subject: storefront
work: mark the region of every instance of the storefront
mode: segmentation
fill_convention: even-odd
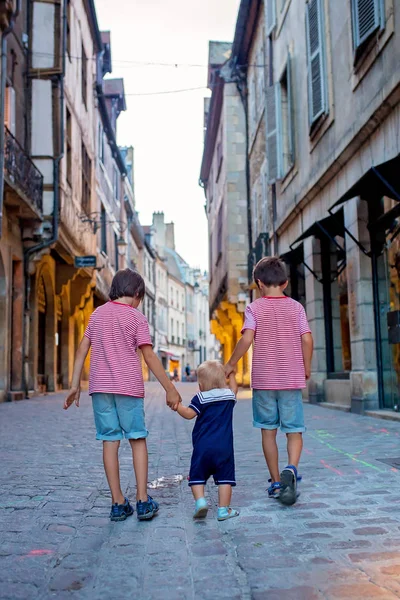
[[[377,379],[378,408],[399,410],[400,370],[400,201],[399,173],[400,169],[400,156],[391,160],[370,169],[335,205],[332,210],[357,197],[367,204],[367,227],[369,234],[369,240],[359,240],[346,228],[346,233],[357,245],[360,251],[370,259],[371,284],[373,300],[373,313]]]

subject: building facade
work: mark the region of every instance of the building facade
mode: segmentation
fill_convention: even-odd
[[[240,335],[242,327],[247,294],[248,256],[252,246],[249,225],[250,209],[248,201],[248,173],[246,169],[246,159],[247,155],[246,136],[247,110],[243,74],[238,73],[232,78],[230,68],[231,44],[210,42],[209,51],[209,73],[208,84],[212,92],[211,101],[206,103],[205,120],[205,140],[200,179],[205,191],[209,234],[209,313],[211,320],[211,330],[222,346],[223,360],[228,360]],[[238,364],[238,383],[249,385],[249,360],[247,356]],[[199,326],[199,331],[204,332],[204,325]],[[205,347],[204,337],[200,346]]]
[[[349,407],[357,413],[372,409],[393,409],[399,407],[399,273],[398,222],[400,194],[396,175],[399,165],[400,73],[398,69],[400,38],[394,24],[400,17],[400,0],[354,0],[262,1],[242,0],[240,7],[232,52],[231,73],[235,72],[235,64],[247,64],[248,109],[257,104],[256,87],[252,83],[252,68],[263,29],[265,65],[265,165],[268,190],[260,203],[252,205],[252,236],[253,256],[259,228],[268,235],[263,252],[280,255],[287,263],[291,295],[305,305],[316,346],[308,392],[310,401],[325,401]],[[249,162],[250,180],[257,178],[257,170],[250,153]]]
[[[2,224],[0,246],[1,299],[4,303],[4,320],[0,342],[6,358],[0,369],[0,396],[2,400],[26,397],[31,392],[55,390],[69,386],[75,352],[93,309],[106,300],[112,276],[118,268],[125,266],[128,241],[128,208],[134,212],[134,199],[125,194],[126,165],[116,144],[116,125],[118,116],[125,104],[122,80],[103,79],[111,70],[110,35],[99,31],[93,0],[67,0],[62,3],[23,0],[15,5],[13,14],[10,3],[5,3],[13,32],[3,38],[3,69],[1,101],[2,131],[0,142],[4,147],[4,163],[1,167],[0,188]],[[83,378],[87,379],[88,367],[86,363]],[[3,14],[0,23],[6,24]]]

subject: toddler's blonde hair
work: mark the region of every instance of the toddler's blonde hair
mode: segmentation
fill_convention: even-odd
[[[199,385],[202,391],[208,391],[214,389],[223,389],[228,387],[227,384],[223,365],[219,362],[215,360],[203,362],[197,369],[197,376]]]

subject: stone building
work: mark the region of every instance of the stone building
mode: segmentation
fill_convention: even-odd
[[[400,250],[398,242],[400,189],[397,175],[400,163],[400,72],[398,68],[400,53],[400,36],[394,25],[400,17],[400,0],[309,0],[301,3],[288,0],[241,0],[231,62],[232,74],[244,55],[257,45],[258,33],[264,21],[265,67],[268,76],[265,83],[265,136],[268,191],[262,210],[270,251],[283,257],[289,267],[291,295],[305,304],[316,345],[309,391],[309,400],[340,404],[357,412],[380,408],[393,409],[399,405]],[[251,107],[255,92],[249,66],[246,73]]]
[[[29,1],[23,0],[19,2],[3,2],[0,7],[1,49],[2,58],[0,100],[0,145],[3,150],[0,161],[0,351],[2,359],[0,363],[0,400],[24,398],[24,371],[23,366],[26,347],[24,311],[26,307],[25,241],[31,240],[33,244],[39,242],[47,231],[43,222],[43,174],[34,163],[31,150],[30,111],[29,99],[26,89],[26,76],[29,66],[27,42]]]
[[[209,313],[211,317],[211,330],[221,344],[224,362],[228,359],[240,334],[247,297],[248,269],[248,257],[252,246],[250,222],[249,185],[246,157],[247,152],[246,143],[246,92],[242,73],[237,71],[232,77],[229,59],[231,55],[231,44],[219,42],[209,42],[209,64],[208,85],[212,92],[210,101],[206,101],[205,110],[205,137],[200,179],[205,191],[209,234],[209,275],[210,279],[209,302]],[[238,365],[238,381],[242,384],[249,384],[249,361],[246,356]]]
[[[125,266],[128,231],[127,213],[134,210],[134,201],[124,192],[127,169],[116,143],[116,124],[119,113],[125,106],[122,80],[103,79],[111,70],[110,34],[99,32],[93,0],[67,0],[63,3],[51,3],[39,0],[15,2],[20,14],[9,14],[14,31],[3,37],[3,84],[1,119],[5,124],[0,141],[4,146],[5,162],[1,167],[0,190],[2,221],[0,248],[0,300],[4,305],[0,342],[6,358],[0,369],[0,399],[25,397],[30,391],[51,391],[67,387],[70,381],[75,352],[93,309],[107,299],[111,277],[119,267]],[[85,364],[84,380],[88,372]]]

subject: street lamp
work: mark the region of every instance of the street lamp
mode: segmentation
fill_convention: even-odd
[[[124,238],[121,232],[120,235],[116,243],[117,245],[118,253],[121,257],[125,256],[127,247],[128,245],[127,241]]]

